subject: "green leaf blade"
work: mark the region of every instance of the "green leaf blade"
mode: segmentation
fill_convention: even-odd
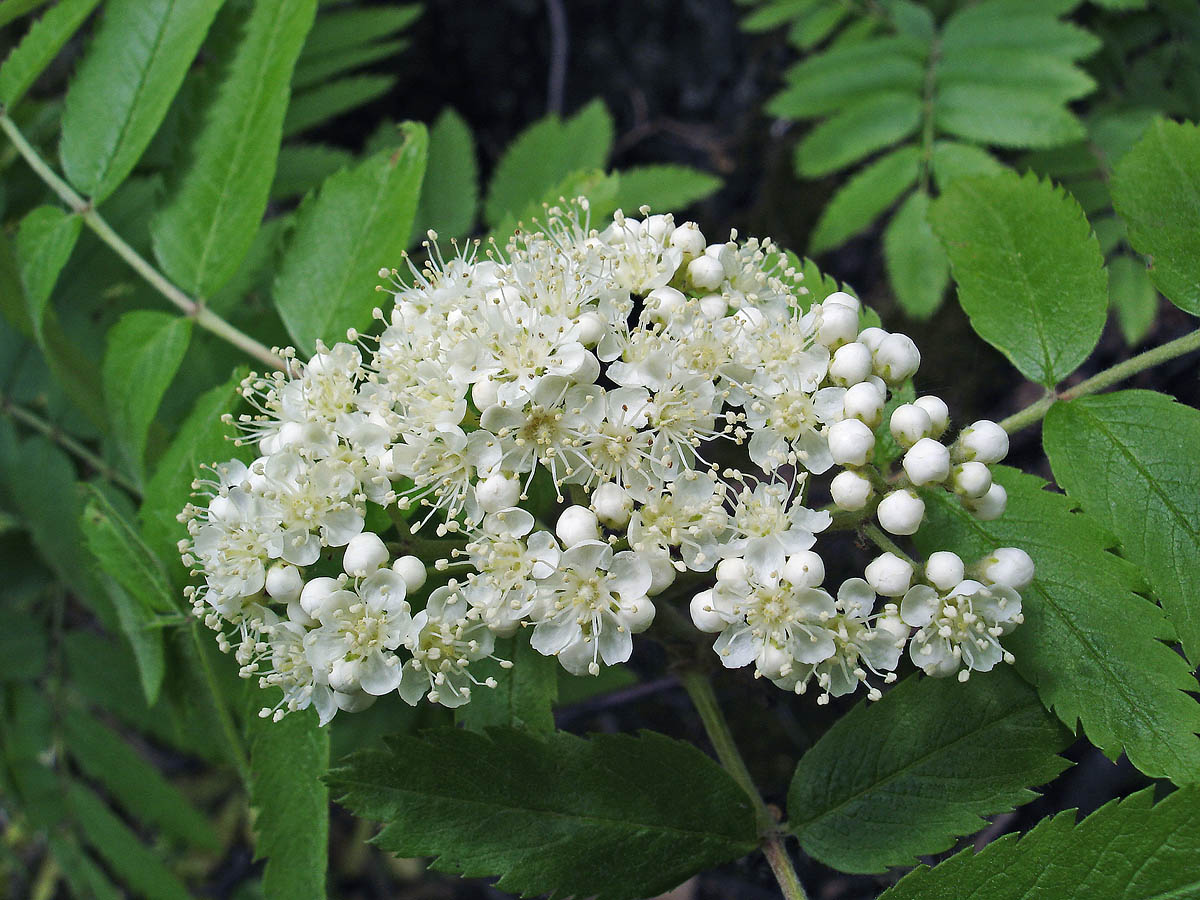
[[[515,729],[491,729],[484,735],[454,728],[390,740],[388,752],[359,752],[329,777],[333,791],[356,814],[388,823],[375,841],[386,850],[405,856],[437,856],[434,867],[469,877],[500,875],[497,887],[523,896],[548,892],[615,900],[652,896],[674,887],[694,873],[745,854],[756,845],[754,817],[748,797],[716,763],[691,746],[647,731],[638,736],[604,735],[585,740],[560,732],[541,738]]]
[[[97,34],[65,97],[60,154],[67,180],[97,203],[109,195],[130,173],[157,130],[223,0],[115,0],[109,4]]]
[[[840,870],[859,873],[884,871],[889,866],[912,865],[915,857],[947,850],[958,836],[974,832],[985,824],[981,817],[1002,812],[1038,796],[1027,788],[1053,780],[1069,764],[1056,754],[1068,744],[1069,735],[1042,707],[1035,692],[1010,671],[1004,668],[973,677],[968,683],[912,675],[875,704],[861,703],[839,721],[800,759],[788,795],[789,825],[808,854]]]
[[[99,0],[61,0],[35,23],[0,67],[0,105],[12,108],[20,101],[36,79],[54,59],[65,44],[75,33],[98,4]]]
[[[989,178],[957,178],[933,205],[928,218],[948,253],[961,304],[978,335],[1004,353],[1026,377],[1051,387],[1081,364],[1095,347],[1106,320],[1107,282],[1098,243],[1082,210],[1069,194],[1031,175],[1023,177],[1010,173]]]
[[[266,207],[278,156],[293,67],[315,15],[316,0],[271,0],[255,4],[227,77],[223,81],[205,123],[195,141],[193,160],[177,191],[151,223],[154,251],[165,272],[187,292],[209,297],[233,276],[249,248]]]
[[[885,155],[864,168],[842,186],[826,206],[815,228],[810,244],[810,252],[816,254],[840,245],[853,236],[866,229],[909,188],[918,180],[920,151],[916,146],[905,146]]]
[[[303,352],[312,353],[319,339],[331,344],[344,338],[347,328],[354,327],[365,331],[371,322],[371,311],[377,304],[378,270],[396,265],[406,248],[417,206],[426,163],[427,139],[423,126],[408,123],[403,146],[375,154],[351,170],[340,172],[328,179],[313,202],[302,209],[293,239],[284,257],[274,288],[275,303],[289,332]]]
[[[940,305],[949,282],[949,260],[927,219],[930,202],[928,193],[916,191],[902,204],[889,223],[884,233],[884,256],[889,278],[901,306],[913,318],[926,318],[932,315]]]
[[[1082,139],[1087,135],[1083,123],[1055,97],[1049,97],[1035,89],[988,84],[960,83],[947,86],[939,91],[934,117],[937,127],[958,137],[977,142],[1012,148],[1035,148],[1052,147]]]
[[[653,211],[677,213],[716,192],[722,185],[721,179],[709,173],[688,167],[670,164],[652,164],[621,170],[615,200],[616,207],[629,211],[636,210],[643,205],[649,205]]]
[[[14,244],[21,284],[24,289],[26,308],[35,336],[41,341],[47,308],[55,285],[74,248],[82,227],[82,219],[57,207],[40,205],[23,218]]]
[[[456,111],[448,107],[439,116],[429,133],[428,161],[415,220],[412,241],[416,242],[430,229],[436,231],[441,239],[461,238],[470,232],[475,224],[479,203],[479,174],[473,139],[468,125]]]
[[[552,708],[558,693],[558,663],[551,657],[542,656],[530,647],[528,633],[519,633],[512,638],[498,639],[495,654],[498,658],[513,661],[512,668],[502,668],[491,660],[481,662],[475,675],[481,681],[490,676],[496,678],[497,684],[493,689],[478,689],[473,692],[471,702],[455,710],[455,721],[471,730],[480,731],[496,726],[508,726],[527,729],[540,734],[548,734],[554,731],[555,724]]]
[[[921,122],[922,108],[921,99],[916,92],[887,91],[870,96],[847,106],[814,128],[798,145],[795,159],[797,171],[807,177],[818,177],[832,173],[896,143],[916,132]]]

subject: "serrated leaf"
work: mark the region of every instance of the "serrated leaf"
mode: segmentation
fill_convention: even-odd
[[[447,107],[439,116],[429,133],[428,161],[415,220],[412,242],[419,240],[428,229],[436,230],[442,240],[464,237],[475,225],[479,201],[479,173],[472,136],[468,125],[454,109]]]
[[[1200,659],[1200,586],[1200,471],[1195,464],[1195,453],[1200,444],[1200,412],[1153,391],[1127,390],[1054,405],[1047,415],[1042,439],[1057,481],[1090,515],[1119,538],[1124,556],[1140,568],[1165,609],[1190,660]]]
[[[798,17],[793,23],[788,33],[788,42],[802,50],[811,50],[831,35],[843,21],[851,15],[851,9],[836,0],[821,0]]]
[[[136,663],[138,680],[147,704],[154,704],[158,699],[166,673],[166,664],[162,630],[153,626],[153,616],[148,614],[141,602],[133,597],[120,583],[101,572],[99,579],[114,609],[119,627],[127,642]]]
[[[527,128],[511,143],[496,165],[488,190],[484,208],[486,222],[493,230],[507,216],[517,216],[531,204],[538,202],[572,173],[582,170],[602,169],[606,164],[613,140],[613,125],[611,117],[601,101],[596,100],[565,121],[553,115],[540,120]]]
[[[207,298],[232,277],[251,245],[266,207],[278,156],[284,115],[287,111],[293,67],[315,15],[316,0],[263,0],[255,3],[227,75],[223,80],[193,145],[191,162],[177,190],[151,223],[154,251],[166,274],[187,291]]]
[[[191,497],[193,480],[201,473],[201,466],[228,460],[239,455],[232,440],[237,433],[233,426],[222,423],[222,416],[235,410],[240,398],[237,389],[245,373],[236,373],[229,381],[202,394],[177,431],[172,442],[159,460],[145,490],[139,516],[147,543],[159,559],[173,561],[178,558],[176,548],[177,542],[187,536],[186,528],[175,519]]]
[[[341,78],[293,95],[282,128],[283,138],[289,138],[320,125],[383,96],[395,85],[398,79],[392,75],[360,75]]]
[[[301,210],[295,232],[283,259],[274,289],[275,303],[292,338],[303,352],[312,353],[317,339],[332,343],[344,339],[347,328],[367,329],[371,321],[371,311],[378,303],[377,287],[380,268],[397,265],[407,246],[426,163],[427,137],[423,125],[407,123],[403,145],[374,154],[353,169],[336,173],[325,182],[316,198]]]
[[[1179,783],[1200,782],[1200,705],[1184,691],[1196,690],[1188,663],[1161,640],[1174,635],[1160,608],[1134,593],[1143,582],[1134,566],[1108,551],[1116,542],[1091,519],[1073,511],[1069,498],[1046,490],[1041,479],[999,466],[994,474],[1008,492],[1008,507],[1002,519],[980,523],[944,491],[926,494],[927,520],[915,538],[924,553],[948,548],[970,562],[1002,546],[1019,546],[1032,556],[1038,575],[1021,597],[1025,622],[1003,641],[1015,655],[1017,669],[1036,686],[1043,703],[1073,730],[1080,722],[1089,740],[1113,760],[1124,750],[1132,764],[1152,777],[1167,777]]]
[[[353,71],[398,54],[409,46],[409,42],[405,40],[394,40],[358,47],[353,47],[306,61],[302,65],[297,67],[293,81],[293,89],[300,90],[308,88],[327,80]]]
[[[151,825],[185,845],[216,850],[221,845],[207,820],[176,787],[111,729],[82,709],[68,709],[62,719],[67,750],[84,773],[99,784],[138,821]]]
[[[1082,139],[1087,134],[1082,122],[1059,101],[1035,91],[987,84],[956,84],[945,87],[939,92],[934,114],[937,127],[958,137],[1003,147],[1024,148],[1047,147]]]
[[[952,182],[959,177],[978,175],[997,175],[1005,172],[1005,166],[987,151],[973,145],[949,141],[937,141],[934,145],[931,163],[934,180],[939,191],[945,191]]]
[[[302,60],[306,63],[319,58],[364,45],[390,36],[408,27],[421,15],[422,7],[418,4],[354,9],[346,9],[328,13],[322,13],[304,49]]]
[[[559,665],[553,657],[542,656],[530,647],[528,633],[519,633],[512,638],[497,639],[494,655],[498,658],[512,661],[512,668],[502,668],[492,660],[481,661],[473,673],[480,681],[493,676],[497,682],[495,689],[474,689],[470,702],[455,710],[455,722],[478,732],[493,726],[511,726],[545,734],[553,732],[555,726],[552,708],[556,698]]]
[[[1094,53],[1101,45],[1100,39],[1074,24],[1057,20],[1053,10],[1031,4],[1016,6],[1003,0],[990,0],[960,9],[947,20],[943,29],[941,44],[943,53],[948,55],[985,49],[1022,50],[1050,54],[1069,60],[1079,59]]]
[[[1075,810],[1068,810],[1043,820],[1024,836],[1009,834],[987,845],[980,853],[967,849],[933,868],[919,867],[882,895],[880,900],[1139,900],[1195,897],[1200,891],[1200,858],[1194,849],[1200,844],[1200,792],[1193,788],[1180,789],[1153,806],[1153,787],[1121,799],[1113,800],[1077,824]]]
[[[1119,256],[1110,260],[1108,265],[1110,305],[1116,310],[1118,321],[1127,344],[1132,346],[1141,343],[1150,332],[1158,312],[1158,293],[1143,262],[1130,256]]]
[[[354,155],[343,149],[322,144],[292,144],[281,148],[270,192],[271,199],[282,200],[300,196],[317,187],[332,174],[350,165],[354,160]]]
[[[910,187],[916,182],[919,173],[920,151],[917,147],[909,145],[888,153],[863,169],[841,187],[825,207],[810,239],[810,252],[816,254],[837,246],[868,227]]]
[[[902,205],[892,218],[884,233],[884,256],[890,282],[901,306],[907,314],[916,318],[925,318],[933,314],[940,305],[949,282],[949,259],[927,220],[930,199],[924,191],[915,191]]]
[[[13,107],[19,102],[36,79],[54,59],[67,41],[74,35],[97,5],[100,0],[60,0],[31,27],[0,68],[0,106]]]
[[[115,0],[107,4],[103,21],[66,94],[63,111],[60,156],[68,181],[97,204],[110,194],[131,171],[159,127],[223,0]]]
[[[101,375],[107,415],[116,442],[140,478],[144,469],[144,456],[148,433],[162,399],[180,367],[189,345],[192,324],[191,319],[168,313],[146,310],[136,310],[125,314],[108,330],[107,345]]]
[[[615,205],[625,210],[635,210],[647,204],[656,212],[672,212],[678,214],[684,209],[716,192],[722,185],[721,179],[709,173],[685,166],[669,164],[651,164],[620,170]]]
[[[921,121],[922,105],[919,95],[914,92],[887,91],[875,94],[849,104],[810,131],[796,148],[796,168],[799,173],[808,177],[817,177],[832,173],[876,152],[899,142],[916,131]]]
[[[122,893],[108,878],[101,868],[92,861],[69,835],[53,835],[49,836],[49,845],[67,883],[76,896],[85,897],[93,897],[97,900],[122,900]]]
[[[6,0],[0,7],[0,27],[12,21],[33,11],[46,4],[49,0]]]
[[[798,763],[788,795],[789,827],[809,855],[843,872],[883,872],[888,866],[913,865],[915,857],[947,850],[958,836],[975,832],[985,825],[982,817],[1010,810],[1039,796],[1028,788],[1049,782],[1070,764],[1057,754],[1069,743],[1069,734],[1041,705],[1034,690],[1003,666],[989,673],[976,673],[969,682],[912,675],[875,703],[862,702],[832,726]]]
[[[937,67],[938,84],[942,90],[952,85],[973,84],[1022,90],[1061,103],[1077,99],[1086,95],[1096,88],[1096,82],[1088,75],[1068,60],[1036,50],[1005,48],[973,48],[942,55]]]
[[[329,765],[329,730],[319,727],[315,710],[309,709],[287,715],[279,722],[254,718],[251,752],[251,803],[255,808],[256,857],[267,859],[263,880],[264,896],[304,900],[325,898],[325,877],[328,856],[329,806],[328,787],[322,782]]]
[[[988,178],[960,178],[933,205],[928,217],[947,251],[958,288],[959,300],[977,334],[1005,354],[1026,377],[1051,387],[1065,377],[1090,355],[1105,324],[1108,287],[1098,244],[1078,203],[1066,192],[1034,177],[1008,173]]]
[[[892,49],[886,38],[843,49],[839,48],[811,57],[788,72],[788,86],[768,102],[767,111],[772,115],[796,119],[812,118],[829,114],[862,97],[887,90],[901,90],[914,93],[920,92],[924,77],[924,66],[921,60],[898,49]]]
[[[52,206],[38,206],[23,218],[16,237],[15,251],[25,297],[26,309],[36,337],[41,340],[47,305],[60,273],[67,262],[79,236],[82,225],[81,217]]]
[[[360,816],[386,823],[374,841],[386,850],[404,856],[434,856],[433,867],[468,877],[500,876],[496,887],[525,896],[550,892],[608,900],[629,900],[663,893],[698,871],[742,856],[756,846],[754,815],[748,798],[724,770],[694,747],[647,731],[637,735],[602,735],[586,740],[561,732],[543,738],[512,729],[492,729],[484,735],[455,728],[389,740],[387,751],[360,752],[330,774],[330,784],[339,801]]]
[[[1152,258],[1151,276],[1159,290],[1177,306],[1194,315],[1200,315],[1200,174],[1200,127],[1192,123],[1176,123],[1159,119],[1152,124],[1138,143],[1117,164],[1110,186],[1114,206],[1127,225],[1130,243],[1140,252]]]
[[[84,840],[107,862],[110,869],[138,895],[159,900],[188,900],[189,895],[183,883],[165,867],[158,854],[143,844],[122,820],[117,816],[89,789],[77,782],[71,782],[67,790],[71,812]]]

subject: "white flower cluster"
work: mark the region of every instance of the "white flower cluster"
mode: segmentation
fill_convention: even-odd
[[[815,543],[837,512],[855,526],[872,514],[894,536],[915,533],[925,512],[916,488],[946,487],[981,519],[1001,514],[1006,496],[987,468],[1005,455],[1008,439],[995,423],[977,421],[946,447],[947,405],[928,395],[894,409],[888,425],[905,456],[894,477],[871,462],[889,393],[913,377],[921,357],[909,337],[860,325],[860,303],[841,291],[805,308],[799,275],[770,241],[708,243],[698,227],[647,211],[593,230],[583,201],[548,212],[547,224],[481,256],[477,246],[446,259],[432,242],[429,260],[404,283],[391,271],[394,299],[377,338],[357,334],[301,364],[285,350],[286,372],[246,379],[242,393],[256,410],[237,419],[257,459],[219,464],[197,485],[208,499],[183,511],[190,535],[180,550],[205,583],[189,591],[194,607],[238,658],[242,675],[283,690],[273,715],[314,705],[323,721],[391,692],[452,707],[468,702],[474,689],[495,684],[471,668],[494,654],[495,640],[528,628],[531,647],[579,675],[630,659],[634,636],[655,621],[656,603],[685,606],[726,667],[755,666],[756,673],[799,693],[815,680],[821,700],[855,691],[872,674],[891,682],[904,650],[930,675],[984,671],[1009,656],[997,640],[1021,620],[1019,591],[1031,580],[1032,565],[1023,551],[1004,547],[968,572],[953,553],[933,553],[918,584],[913,562],[887,552],[830,593]],[[813,477],[835,469],[827,511],[806,506]],[[419,544],[435,571],[411,553]]]

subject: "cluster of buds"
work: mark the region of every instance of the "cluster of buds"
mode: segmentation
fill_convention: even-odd
[[[247,378],[241,391],[254,410],[235,419],[255,459],[217,464],[196,484],[202,498],[180,514],[190,533],[180,552],[205,583],[188,591],[194,607],[249,676],[283,693],[267,716],[315,705],[323,721],[388,693],[456,708],[495,681],[477,674],[499,639],[526,631],[531,647],[579,676],[625,661],[664,603],[685,610],[726,667],[748,666],[788,691],[818,687],[818,701],[893,681],[904,650],[931,676],[986,670],[1009,656],[997,640],[1021,621],[1019,592],[1033,575],[1028,555],[1003,547],[969,571],[953,553],[934,553],[921,573],[908,558],[885,552],[856,577],[827,590],[824,560],[814,548],[837,514],[860,524],[872,514],[891,535],[915,533],[925,512],[917,490],[943,485],[982,519],[1000,515],[1006,498],[987,467],[1003,458],[1008,442],[996,424],[977,421],[946,447],[947,405],[928,395],[894,409],[887,425],[905,454],[895,477],[871,462],[888,397],[914,376],[921,357],[909,337],[861,325],[861,304],[844,291],[813,301],[787,256],[769,241],[708,243],[696,223],[676,224],[670,215],[616,216],[597,230],[582,201],[548,211],[545,224],[481,255],[477,244],[444,258],[431,234],[425,263],[381,273],[394,299],[375,337],[354,333],[303,363],[284,350],[285,372]],[[828,510],[807,506],[814,479],[833,472]]]

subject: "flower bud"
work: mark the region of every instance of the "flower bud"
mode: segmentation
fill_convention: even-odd
[[[267,570],[265,585],[266,592],[273,600],[283,603],[290,603],[298,599],[304,586],[304,581],[298,569],[291,565],[284,563],[276,563]]]
[[[948,551],[936,551],[929,556],[925,566],[925,578],[928,583],[938,590],[943,592],[951,590],[965,578],[965,567],[960,557],[955,553]]]
[[[719,287],[725,280],[725,268],[719,260],[707,255],[700,255],[687,264],[687,276],[691,284],[698,290],[713,290]]]
[[[983,497],[988,491],[992,485],[992,475],[989,468],[981,462],[970,461],[955,466],[952,473],[954,490],[964,498],[975,500]]]
[[[1014,547],[1004,547],[995,550],[980,562],[979,570],[984,580],[990,583],[1003,585],[1019,592],[1027,588],[1034,578],[1035,570],[1033,561],[1025,551]]]
[[[873,493],[873,488],[869,479],[858,472],[850,470],[845,470],[834,477],[831,482],[830,489],[833,501],[841,510],[856,511],[864,508]]]
[[[656,612],[656,607],[646,596],[637,600],[629,607],[624,609],[620,616],[621,623],[632,633],[639,633],[646,630],[653,622]]]
[[[858,336],[857,340],[869,348],[873,353],[882,343],[889,333],[881,328],[875,327],[869,327],[861,331]]]
[[[685,257],[697,257],[703,254],[706,244],[705,238],[696,222],[685,222],[674,230],[670,236],[669,243],[670,247],[681,251]]]
[[[798,587],[817,587],[823,582],[825,575],[825,570],[822,558],[816,553],[810,550],[803,550],[787,558],[781,573],[783,579]]]
[[[907,335],[892,333],[883,340],[873,354],[874,372],[890,384],[899,384],[916,373],[920,363],[920,353],[914,342]]]
[[[597,487],[591,496],[591,504],[600,523],[611,529],[622,529],[627,525],[630,519],[633,506],[633,500],[625,489],[613,482],[607,482]]]
[[[737,583],[747,580],[748,569],[744,559],[740,557],[733,557],[722,560],[717,566],[716,571],[717,581],[729,583]]]
[[[872,382],[866,381],[848,387],[843,399],[844,415],[848,418],[859,419],[872,429],[880,423],[885,403],[885,398],[882,392]]]
[[[820,324],[817,330],[816,337],[818,342],[828,347],[837,347],[855,340],[858,330],[858,313],[850,307],[837,303],[827,303],[822,306],[822,311],[819,318]]]
[[[579,330],[579,342],[588,347],[593,346],[599,342],[607,330],[607,326],[604,319],[597,313],[593,311],[588,311],[579,316],[578,320]]]
[[[389,554],[383,540],[374,532],[360,532],[347,543],[343,559],[343,568],[347,574],[356,577],[365,577],[376,571],[388,561]]]
[[[299,598],[300,606],[307,615],[316,618],[322,606],[328,597],[341,589],[341,583],[336,579],[328,577],[319,577],[311,580],[305,584]]]
[[[911,482],[918,486],[942,482],[948,478],[950,473],[950,456],[948,448],[939,442],[930,438],[922,438],[908,450],[903,459],[902,465]]]
[[[1007,503],[1007,494],[1003,486],[998,483],[993,482],[986,494],[981,498],[974,500],[965,500],[964,504],[970,509],[976,518],[982,521],[990,521],[998,518],[1004,513]]]
[[[828,429],[828,444],[830,453],[835,463],[842,465],[860,466],[865,465],[871,456],[875,443],[875,437],[870,428],[860,420],[851,418],[836,422]]]
[[[728,311],[728,303],[723,295],[714,293],[703,296],[699,301],[701,313],[707,321],[714,322],[724,317]]]
[[[901,447],[906,449],[916,444],[919,440],[929,437],[933,429],[931,419],[925,410],[912,404],[902,404],[893,410],[889,423],[889,428],[893,437]]]
[[[841,291],[837,291],[826,297],[822,302],[822,306],[827,307],[833,304],[844,306],[854,311],[856,315],[861,311],[861,302],[851,294]]]
[[[639,229],[642,233],[662,244],[666,243],[672,235],[675,229],[673,218],[667,215],[658,214],[650,216],[640,224]]]
[[[1009,447],[1008,435],[998,424],[989,420],[980,420],[962,430],[956,443],[956,457],[962,460],[973,460],[988,464],[998,463],[1007,455]]]
[[[414,555],[406,555],[395,560],[392,565],[392,570],[398,574],[404,582],[408,593],[417,592],[425,584],[427,577],[427,571],[423,562]]]
[[[651,584],[647,591],[648,595],[655,596],[666,590],[675,580],[677,573],[668,555],[664,554],[655,554],[647,557],[643,557],[650,567],[652,579]]]
[[[472,386],[471,396],[476,409],[482,411],[498,404],[498,382],[486,376]]]
[[[756,657],[756,669],[764,676],[770,678],[777,678],[781,676],[784,670],[792,664],[792,656],[769,639],[761,648]]]
[[[713,607],[713,592],[708,589],[695,595],[690,602],[689,609],[693,622],[700,631],[708,633],[715,633],[724,630],[728,624],[716,611]]]
[[[521,492],[521,485],[518,478],[498,472],[489,476],[475,485],[475,493],[478,504],[487,513],[494,513],[517,505],[519,501]]]
[[[829,375],[832,381],[844,387],[862,382],[871,374],[872,359],[870,350],[863,344],[857,341],[840,346],[834,353],[829,368]]]
[[[880,501],[877,511],[877,515],[880,526],[891,535],[909,535],[915,533],[919,528],[924,516],[924,503],[916,493],[910,490],[898,490],[890,493]]]
[[[889,552],[885,552],[868,564],[864,570],[865,579],[875,592],[884,597],[900,597],[910,588],[914,572],[913,566],[907,561]]]
[[[662,322],[669,321],[680,313],[686,305],[686,297],[678,290],[669,286],[653,289],[646,297],[646,307],[652,320]]]
[[[932,429],[929,436],[939,440],[947,429],[949,422],[949,412],[947,404],[939,397],[932,395],[926,395],[913,400],[913,405],[925,411],[930,417]]]
[[[564,510],[559,517],[555,526],[555,532],[565,547],[572,547],[584,541],[599,540],[600,534],[597,514],[588,508],[580,506],[571,506]]]

